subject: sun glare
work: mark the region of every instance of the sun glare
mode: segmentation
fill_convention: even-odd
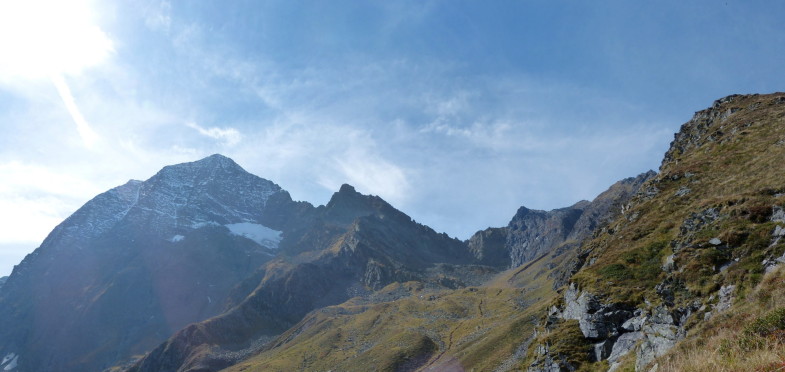
[[[77,127],[77,131],[87,148],[91,148],[99,138],[82,115],[66,82],[65,75],[78,74],[84,69],[102,63],[113,50],[111,40],[94,22],[90,7],[86,1],[66,0],[0,0],[0,80],[39,79],[43,78],[51,80],[69,113]]]
[[[86,1],[62,0],[0,0],[0,74],[18,78],[46,78],[60,74],[76,74],[103,61],[112,51],[112,42],[108,37],[94,22],[92,11]]]

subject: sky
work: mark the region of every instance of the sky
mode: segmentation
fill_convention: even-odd
[[[197,160],[216,152],[231,157],[248,171],[279,184],[296,199],[324,205],[344,182],[363,193],[378,195],[422,223],[462,240],[486,226],[505,226],[520,206],[549,210],[592,199],[617,180],[657,168],[679,126],[717,99],[733,93],[767,93],[785,90],[785,2],[778,0],[610,1],[421,1],[283,1],[37,0],[0,0],[0,276],[9,274],[13,266],[35,249],[55,226],[95,195],[133,179],[146,180],[165,165]]]

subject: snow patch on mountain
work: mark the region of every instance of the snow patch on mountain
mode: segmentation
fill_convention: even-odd
[[[282,238],[281,231],[274,230],[262,225],[248,222],[244,222],[242,223],[237,223],[224,225],[230,230],[231,234],[245,237],[253,241],[262,246],[272,249],[277,249]]]
[[[182,235],[175,235],[169,239],[168,240],[173,243],[179,242],[185,239],[186,238]]]

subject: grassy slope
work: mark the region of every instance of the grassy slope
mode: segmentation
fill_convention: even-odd
[[[699,141],[702,145],[675,156],[674,161],[666,162],[652,184],[660,191],[655,197],[634,200],[630,209],[604,232],[582,246],[590,252],[587,262],[594,262],[572,278],[581,287],[600,295],[610,302],[623,302],[642,307],[645,299],[655,304],[665,301],[654,288],[665,280],[675,282],[672,308],[687,307],[697,301],[707,305],[715,304],[717,290],[724,285],[736,284],[736,306],[704,325],[702,321],[710,305],[692,315],[688,325],[691,329],[684,346],[674,351],[668,370],[706,370],[713,362],[700,359],[717,352],[718,345],[724,345],[743,333],[743,323],[764,315],[773,304],[754,300],[761,292],[759,285],[763,276],[762,259],[777,257],[785,251],[785,241],[772,245],[772,232],[777,224],[769,220],[773,206],[785,206],[785,117],[784,94],[744,96],[723,104],[717,111],[730,114],[724,119],[719,117]],[[752,360],[737,353],[734,367],[724,367],[717,370],[753,370],[785,354],[780,339],[766,345],[774,349],[751,368]],[[719,218],[692,229],[684,228],[686,221],[711,208],[718,212]],[[667,257],[674,254],[676,270],[670,274],[662,269]],[[781,302],[783,291],[773,292],[775,302]],[[720,248],[710,244],[712,237],[722,240]],[[687,188],[687,195],[676,195]],[[731,363],[724,356],[723,363]]]
[[[687,339],[678,345],[667,355],[662,358],[660,371],[669,371],[697,372],[709,370],[718,372],[731,371],[785,371],[785,305],[785,268],[781,268],[776,271],[765,275],[757,287],[744,298],[739,300],[734,307],[692,330]]]
[[[299,324],[277,339],[268,350],[228,369],[228,371],[251,371],[330,370],[351,371],[442,370],[459,367],[465,370],[491,371],[500,366],[515,367],[525,351],[537,321],[547,305],[555,298],[548,263],[559,264],[566,256],[552,257],[546,256],[528,265],[502,273],[485,286],[453,290],[431,290],[416,282],[396,283],[380,290],[380,294],[406,292],[410,296],[389,301],[369,304],[357,297],[343,304],[314,311]]]

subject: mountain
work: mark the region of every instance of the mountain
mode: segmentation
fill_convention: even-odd
[[[54,229],[40,246],[17,265],[0,293],[0,355],[15,355],[20,370],[39,371],[100,370],[120,359],[145,352],[188,324],[214,316],[224,311],[234,287],[277,254],[282,234],[298,227],[291,221],[315,208],[305,203],[293,202],[287,193],[273,183],[250,174],[226,157],[214,155],[199,161],[166,167],[145,182],[131,181],[95,197]]]

